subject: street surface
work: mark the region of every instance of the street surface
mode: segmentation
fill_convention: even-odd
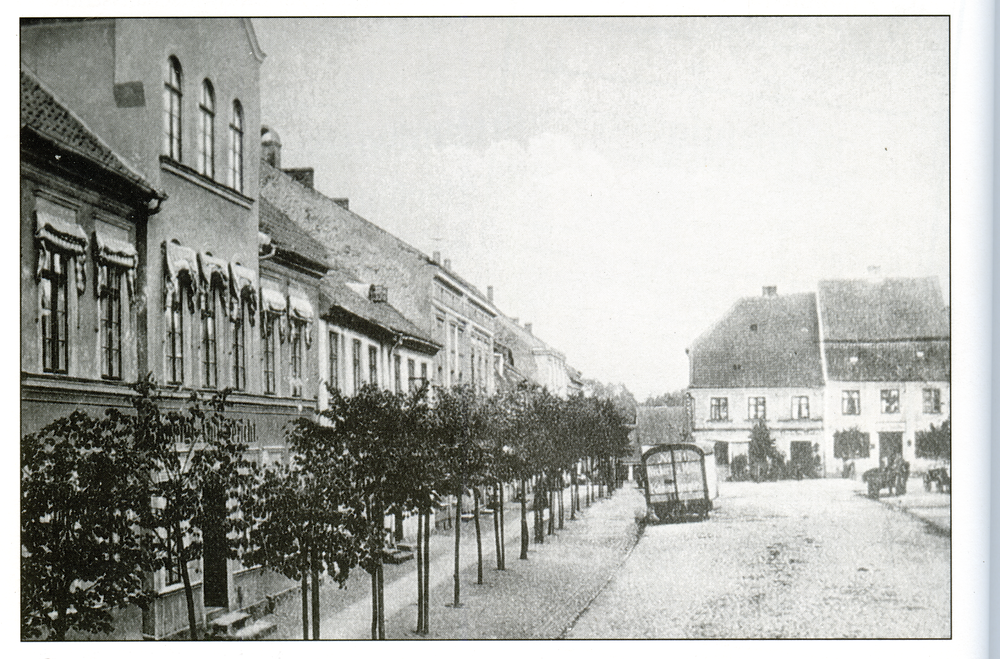
[[[518,509],[511,503],[506,511],[507,571],[495,570],[491,519],[484,519],[484,584],[476,584],[474,531],[470,522],[462,524],[462,607],[452,609],[453,530],[432,534],[430,639],[811,638],[925,638],[950,636],[950,552],[948,495],[926,494],[918,483],[911,482],[912,495],[875,501],[863,496],[864,483],[834,479],[766,483],[722,483],[715,508],[707,521],[668,525],[648,525],[640,537],[637,519],[646,510],[642,493],[627,482],[612,498],[601,498],[541,544],[531,541],[528,561],[518,560]],[[359,569],[343,591],[328,580],[323,587],[322,638],[370,638],[370,588],[367,574]],[[415,564],[386,565],[386,638],[417,640]],[[277,638],[301,638],[300,606],[297,594],[282,603]],[[914,516],[933,505],[933,516]]]
[[[620,571],[569,631],[569,638],[928,638],[950,636],[950,539],[919,520],[886,505],[857,495],[859,483],[834,479],[763,483],[724,483],[710,520],[685,524],[650,525]]]

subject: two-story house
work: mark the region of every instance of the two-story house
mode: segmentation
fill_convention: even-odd
[[[751,428],[761,419],[766,423],[777,448],[792,462],[810,464],[823,437],[824,398],[822,366],[815,293],[777,294],[776,287],[764,287],[762,296],[742,298],[712,327],[696,339],[688,350],[690,370],[689,404],[692,433],[696,441],[714,443],[719,467],[729,464],[735,455],[748,453]]]
[[[823,350],[823,365],[826,383],[825,406],[828,411],[824,426],[826,456],[828,465],[841,465],[844,459],[856,458],[856,468],[860,471],[890,462],[900,454],[916,468],[924,466],[916,456],[917,434],[950,417],[950,334],[948,313],[936,278],[886,278],[820,281],[818,291],[819,313]],[[835,439],[835,433],[857,427],[867,439],[866,445],[852,455],[845,454]]]

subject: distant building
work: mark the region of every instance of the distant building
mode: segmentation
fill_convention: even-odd
[[[526,323],[522,326],[516,319],[509,318],[501,314],[495,318],[495,341],[505,347],[503,363],[507,365],[505,374],[516,373],[522,380],[547,389],[550,393],[565,398],[570,392],[569,372],[564,354],[553,348],[532,333],[532,323]]]
[[[863,470],[900,455],[913,464],[919,433],[950,416],[950,339],[948,315],[936,278],[871,280],[836,280],[819,282],[819,292],[778,296],[774,287],[766,287],[761,298],[744,298],[689,347],[692,429],[695,439],[714,442],[720,466],[747,452],[751,427],[763,418],[777,447],[791,464],[810,464],[818,454],[826,474],[839,474],[846,456],[835,440],[836,432],[856,427],[870,438],[857,459],[857,468]]]
[[[763,296],[739,300],[721,320],[694,341],[689,349],[692,432],[697,440],[715,443],[718,466],[728,465],[734,456],[748,452],[751,428],[760,420],[766,421],[777,448],[792,461],[810,461],[823,438],[823,380],[815,293],[802,293],[778,296],[775,287],[764,287]]]
[[[628,480],[634,480],[636,471],[642,464],[641,456],[644,450],[658,444],[671,444],[693,442],[690,419],[687,409],[682,406],[664,406],[654,407],[638,406],[636,410],[636,421],[634,430],[630,433],[631,455],[622,460],[622,464],[628,467]]]
[[[321,299],[322,331],[320,350],[324,366],[320,373],[323,383],[347,396],[353,395],[367,383],[397,393],[413,392],[430,383],[435,357],[441,346],[389,304],[387,290],[377,285],[357,282],[344,273],[332,272],[324,281]],[[327,395],[324,386],[320,396],[320,407],[325,410]]]
[[[856,465],[859,470],[877,466],[883,461],[889,463],[900,454],[916,468],[924,466],[916,456],[917,434],[950,417],[950,323],[937,278],[820,281],[818,295],[823,347],[823,365],[826,382],[825,406],[828,411],[824,426],[826,457],[829,469],[841,464],[842,456],[833,438],[836,432],[856,427],[869,437],[869,443]]]

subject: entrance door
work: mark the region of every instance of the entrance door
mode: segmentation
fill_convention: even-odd
[[[224,522],[226,515],[225,496],[223,490],[216,488],[208,488],[205,493],[209,523],[202,529],[204,545],[203,550],[204,576],[204,603],[206,607],[228,607],[228,577],[227,570],[225,526]]]
[[[902,454],[902,432],[879,432],[879,451],[880,465],[892,466],[895,456]]]
[[[808,441],[790,441],[790,462],[794,468],[798,469],[800,473],[807,474],[812,473],[813,452],[812,443]]]

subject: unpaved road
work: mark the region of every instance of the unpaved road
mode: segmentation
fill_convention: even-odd
[[[568,638],[938,638],[950,636],[950,539],[929,530],[922,522],[857,494],[858,483],[836,479],[759,484],[723,482],[715,510],[706,522],[649,526],[620,571],[571,628]]]

